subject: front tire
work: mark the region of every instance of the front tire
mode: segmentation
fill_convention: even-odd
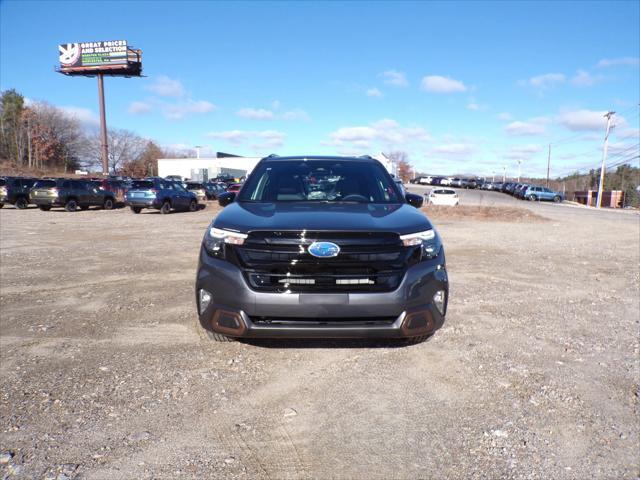
[[[103,208],[106,210],[112,210],[114,207],[114,203],[113,199],[109,198],[108,198],[104,200]]]
[[[16,200],[15,207],[19,209],[26,209],[28,206],[28,202],[26,198],[24,197],[20,197]]]
[[[160,211],[161,214],[169,214],[171,210],[170,202],[166,201],[162,204]]]
[[[77,201],[74,199],[70,199],[72,200],[68,200],[65,205],[65,210],[68,212],[74,212],[77,210],[78,206]]]
[[[195,200],[191,200],[191,201],[189,204],[189,212],[195,212],[197,209],[197,203]]]
[[[536,195],[531,195],[527,198],[531,201],[536,201],[537,199]]]
[[[141,207],[133,207],[132,205],[131,210],[134,214],[140,214],[142,209]]]
[[[553,200],[555,204],[556,203],[560,203],[561,201],[561,197],[559,196],[554,196]]]
[[[49,211],[51,208],[51,206],[44,205],[40,205],[39,208],[42,211]]]

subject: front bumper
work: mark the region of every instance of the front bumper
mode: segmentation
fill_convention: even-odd
[[[253,290],[247,285],[241,269],[231,263],[211,257],[201,248],[196,284],[196,304],[199,312],[198,292],[203,289],[210,293],[212,297],[209,305],[199,316],[199,321],[204,329],[234,337],[253,338],[405,338],[430,334],[441,327],[444,323],[449,291],[443,249],[437,258],[419,263],[409,268],[398,288],[390,292],[370,293],[268,293]],[[435,293],[440,290],[445,292],[444,314],[439,312],[432,300]]]
[[[30,197],[30,203],[39,206],[64,206],[64,202],[58,197]]]

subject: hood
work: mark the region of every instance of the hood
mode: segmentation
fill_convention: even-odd
[[[302,230],[321,231],[365,231],[394,232],[400,234],[414,233],[432,228],[431,223],[421,211],[407,204],[374,204],[314,202],[266,203],[236,202],[229,205],[217,216],[214,222],[215,227],[246,233],[253,231],[268,230],[298,231]]]

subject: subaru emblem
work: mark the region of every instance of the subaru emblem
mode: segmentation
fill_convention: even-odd
[[[308,252],[312,255],[316,257],[323,258],[328,258],[335,257],[339,254],[340,250],[339,246],[331,242],[313,242],[308,248]]]

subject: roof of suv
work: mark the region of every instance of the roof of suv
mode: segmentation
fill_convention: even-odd
[[[262,162],[281,161],[289,161],[312,160],[340,160],[357,161],[364,162],[379,161],[373,157],[367,156],[356,157],[344,156],[323,156],[309,155],[307,156],[288,156],[284,157],[276,156],[272,156],[266,157],[261,160]]]

